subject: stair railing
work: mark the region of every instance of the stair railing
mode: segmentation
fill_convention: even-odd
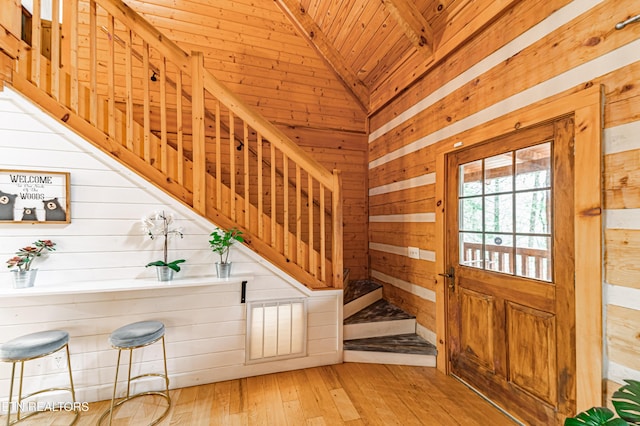
[[[282,132],[248,106],[205,69],[205,58],[201,52],[186,53],[151,24],[120,0],[52,0],[50,34],[43,38],[42,0],[33,0],[30,62],[28,67],[21,66],[18,73],[104,134],[103,147],[222,227],[238,227],[245,232],[247,244],[275,264],[310,287],[341,287],[343,270],[341,180],[339,171],[330,172],[294,143]],[[33,52],[50,51],[50,60]]]

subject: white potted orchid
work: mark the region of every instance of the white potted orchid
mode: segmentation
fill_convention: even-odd
[[[172,228],[171,226],[174,220],[173,214],[162,211],[156,212],[142,218],[142,227],[144,232],[152,239],[159,237],[163,237],[163,259],[148,263],[145,267],[156,266],[157,276],[159,281],[169,281],[173,279],[174,272],[179,272],[181,268],[179,264],[184,263],[185,259],[179,259],[168,262],[168,238],[173,235],[178,235],[183,238],[182,228]]]

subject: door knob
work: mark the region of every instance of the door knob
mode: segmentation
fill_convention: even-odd
[[[437,275],[445,277],[448,281],[448,286],[451,291],[455,291],[455,269],[451,266],[448,273],[440,273]]]

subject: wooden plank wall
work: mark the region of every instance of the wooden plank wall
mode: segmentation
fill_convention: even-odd
[[[438,65],[409,90],[370,118],[369,157],[369,182],[371,275],[384,284],[385,295],[417,316],[421,333],[435,340],[434,274],[441,271],[434,271],[434,188],[436,180],[444,177],[435,175],[435,152],[440,141],[512,111],[546,99],[554,99],[596,85],[603,85],[605,93],[604,174],[605,234],[604,281],[605,294],[607,379],[618,384],[626,377],[640,379],[640,293],[638,259],[640,244],[640,75],[640,25],[631,25],[620,31],[614,29],[615,24],[639,13],[637,0],[521,0],[513,9],[476,35],[473,40]],[[408,259],[408,246],[420,247],[421,260]]]
[[[330,290],[314,293],[267,264],[250,250],[238,245],[232,249],[233,275],[245,274],[254,276],[247,289],[247,300],[265,300],[296,297],[307,297],[309,309],[307,340],[308,356],[291,360],[244,365],[245,333],[245,305],[240,304],[240,287],[236,284],[183,289],[170,288],[148,291],[2,298],[0,313],[0,338],[2,342],[26,333],[58,327],[69,330],[74,378],[79,401],[94,401],[110,398],[116,355],[107,342],[108,333],[125,323],[152,318],[163,320],[167,327],[167,349],[171,387],[175,388],[272,372],[341,362],[342,292]],[[140,228],[140,218],[155,210],[164,209],[174,212],[184,232],[184,239],[170,240],[170,259],[183,258],[187,260],[177,277],[215,276],[214,255],[209,249],[208,237],[213,225],[71,132],[6,86],[0,94],[0,169],[68,171],[71,179],[71,223],[65,225],[0,223],[0,258],[9,259],[17,249],[40,239],[51,239],[57,243],[57,250],[34,264],[39,270],[36,286],[96,280],[155,279],[155,271],[143,265],[162,256],[160,241],[151,241]],[[28,385],[59,383],[64,370],[56,367],[56,360],[51,356],[42,362],[27,363]],[[6,402],[11,366],[0,362],[0,399]],[[148,362],[144,366],[160,366],[158,347],[142,351]],[[11,275],[6,267],[1,269],[0,287],[11,287]]]

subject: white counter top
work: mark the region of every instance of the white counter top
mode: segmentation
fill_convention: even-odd
[[[218,278],[214,276],[210,276],[176,279],[169,281],[162,282],[152,278],[146,279],[116,280],[112,280],[84,282],[72,282],[67,284],[49,285],[38,285],[38,282],[34,287],[19,289],[15,289],[11,287],[5,286],[0,287],[0,298],[55,295],[98,293],[130,291],[163,289],[168,288],[180,288],[239,283],[252,280],[255,277],[247,275],[240,275],[227,278]]]

